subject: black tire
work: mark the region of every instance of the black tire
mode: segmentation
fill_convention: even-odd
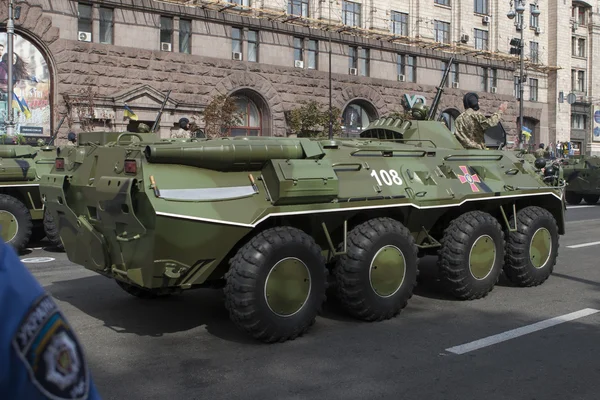
[[[52,215],[46,210],[45,210],[43,222],[44,230],[45,233],[50,245],[60,250],[64,250],[63,244],[59,234],[59,231],[55,223]]]
[[[17,223],[17,230],[15,235],[10,239],[6,240],[6,243],[13,247],[13,249],[19,254],[28,244],[32,234],[33,224],[30,212],[24,204],[19,200],[9,195],[2,194],[0,197],[0,211],[4,211],[13,215],[15,220]]]
[[[508,233],[504,270],[507,277],[511,282],[519,286],[526,287],[541,285],[552,274],[558,254],[559,242],[559,237],[557,224],[555,219],[551,213],[545,209],[535,206],[529,206],[517,212],[517,231]],[[533,263],[530,256],[530,245],[534,235],[540,228],[544,228],[549,232],[551,239],[551,251],[546,261],[538,269]],[[509,220],[511,228],[514,228],[514,217]]]
[[[581,194],[579,194],[572,192],[566,191],[565,194],[565,199],[567,203],[573,205],[579,205],[583,197]]]
[[[347,253],[339,257],[333,270],[336,284],[336,296],[345,310],[354,317],[366,321],[380,321],[394,317],[405,307],[412,296],[417,279],[418,271],[418,249],[410,232],[403,224],[390,218],[375,218],[361,224],[352,229],[348,235],[347,242]],[[395,257],[399,249],[404,260],[404,267],[402,280],[394,283],[383,293],[379,294],[373,286],[372,272],[378,267],[372,264],[380,251],[393,250]],[[396,248],[385,248],[392,245]]]
[[[133,296],[142,299],[155,299],[161,297],[168,297],[171,293],[162,292],[158,290],[152,289],[148,289],[144,288],[134,285],[115,279],[115,281],[124,291]]]
[[[583,195],[583,200],[588,204],[596,204],[600,198],[600,195]]]
[[[446,229],[440,242],[442,246],[438,254],[438,266],[440,270],[440,279],[450,294],[461,300],[471,300],[484,297],[492,291],[502,271],[505,245],[504,238],[504,233],[498,221],[488,213],[480,211],[472,211],[461,215],[452,221]],[[473,247],[479,239],[483,240],[482,245],[488,245],[490,237],[496,251],[492,266],[487,274],[476,278],[470,267],[470,255]]]
[[[321,253],[321,249],[310,236],[298,229],[291,227],[276,227],[260,232],[240,249],[230,261],[230,268],[226,275],[227,282],[224,290],[226,307],[232,321],[236,326],[256,339],[266,343],[281,342],[294,339],[303,334],[314,324],[317,315],[326,299],[327,281],[328,272],[325,266],[325,259]],[[304,265],[303,274],[307,271],[310,281],[303,280],[301,284],[309,284],[308,294],[300,308],[290,315],[281,315],[272,310],[267,300],[268,279],[280,262],[294,257],[296,265]]]

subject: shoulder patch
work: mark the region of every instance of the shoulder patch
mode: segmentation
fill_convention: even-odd
[[[13,346],[19,357],[27,368],[31,382],[49,399],[60,400],[64,399],[79,400],[87,399],[89,392],[89,374],[82,348],[69,324],[50,295],[45,293],[34,302],[21,322],[12,341]]]

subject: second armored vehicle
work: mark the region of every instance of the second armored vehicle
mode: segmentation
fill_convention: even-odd
[[[596,204],[600,198],[600,158],[596,156],[579,156],[567,160],[566,164],[563,165],[564,176],[567,183],[565,195],[567,203],[574,205],[580,204],[582,199],[588,204]]]

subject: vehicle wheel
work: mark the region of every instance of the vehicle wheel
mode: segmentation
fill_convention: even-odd
[[[581,201],[583,196],[579,194],[572,192],[567,192],[569,191],[565,192],[565,199],[568,204],[575,205],[579,204]]]
[[[598,195],[585,195],[584,194],[583,199],[587,204],[596,204],[600,198],[600,196]]]
[[[55,223],[52,215],[46,210],[44,214],[44,221],[43,219],[44,230],[46,234],[46,237],[52,246],[58,248],[56,249],[64,250],[64,247],[61,238],[60,238],[58,229]]]
[[[418,269],[418,249],[410,232],[403,224],[390,218],[377,218],[365,222],[350,231],[347,241],[347,253],[339,257],[333,271],[336,283],[336,294],[342,305],[352,316],[367,321],[379,321],[392,318],[405,308],[416,284]]]
[[[492,291],[502,271],[504,255],[504,233],[498,221],[489,214],[481,211],[470,211],[453,220],[445,230],[441,241],[442,246],[438,254],[438,262],[441,280],[452,295],[461,300],[470,300],[484,297]]]
[[[508,233],[504,270],[507,277],[511,282],[520,286],[536,286],[542,284],[552,273],[558,253],[558,227],[552,214],[545,209],[535,206],[529,206],[517,212],[517,231]],[[510,218],[510,227],[514,229],[514,218]]]
[[[327,271],[321,249],[310,236],[298,229],[291,227],[275,227],[259,233],[240,249],[230,261],[230,268],[226,275],[227,283],[224,290],[226,307],[234,324],[256,339],[268,343],[292,340],[306,332],[313,324],[326,298],[327,280]]]
[[[134,285],[115,279],[116,283],[126,292],[133,296],[143,299],[154,299],[160,297],[168,297],[171,293],[166,292],[162,292],[162,293],[158,290],[152,289],[148,289],[144,288]]]
[[[2,194],[0,197],[0,235],[5,242],[13,247],[16,252],[21,252],[29,242],[32,233],[33,225],[32,219],[29,211],[23,203],[17,199],[11,196]]]

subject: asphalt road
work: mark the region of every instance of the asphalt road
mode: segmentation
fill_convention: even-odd
[[[466,400],[597,399],[600,395],[600,311],[600,223],[600,206],[569,207],[567,234],[561,238],[558,263],[554,273],[544,285],[528,289],[513,287],[503,278],[486,298],[470,302],[456,301],[443,294],[433,275],[431,259],[423,263],[425,280],[418,286],[407,308],[395,319],[378,323],[364,323],[346,317],[333,300],[328,302],[323,314],[308,334],[294,341],[273,345],[254,342],[230,323],[219,290],[199,290],[159,301],[143,301],[126,294],[114,282],[68,262],[65,254],[34,249],[21,257],[28,267],[58,302],[75,328],[86,350],[95,382],[104,399],[362,399],[391,399]],[[509,331],[541,322],[540,330],[512,338]],[[571,314],[572,320],[548,327],[547,319]],[[481,349],[458,347],[484,338]],[[508,339],[494,344],[494,336],[499,334]],[[568,246],[594,243],[573,249]]]

